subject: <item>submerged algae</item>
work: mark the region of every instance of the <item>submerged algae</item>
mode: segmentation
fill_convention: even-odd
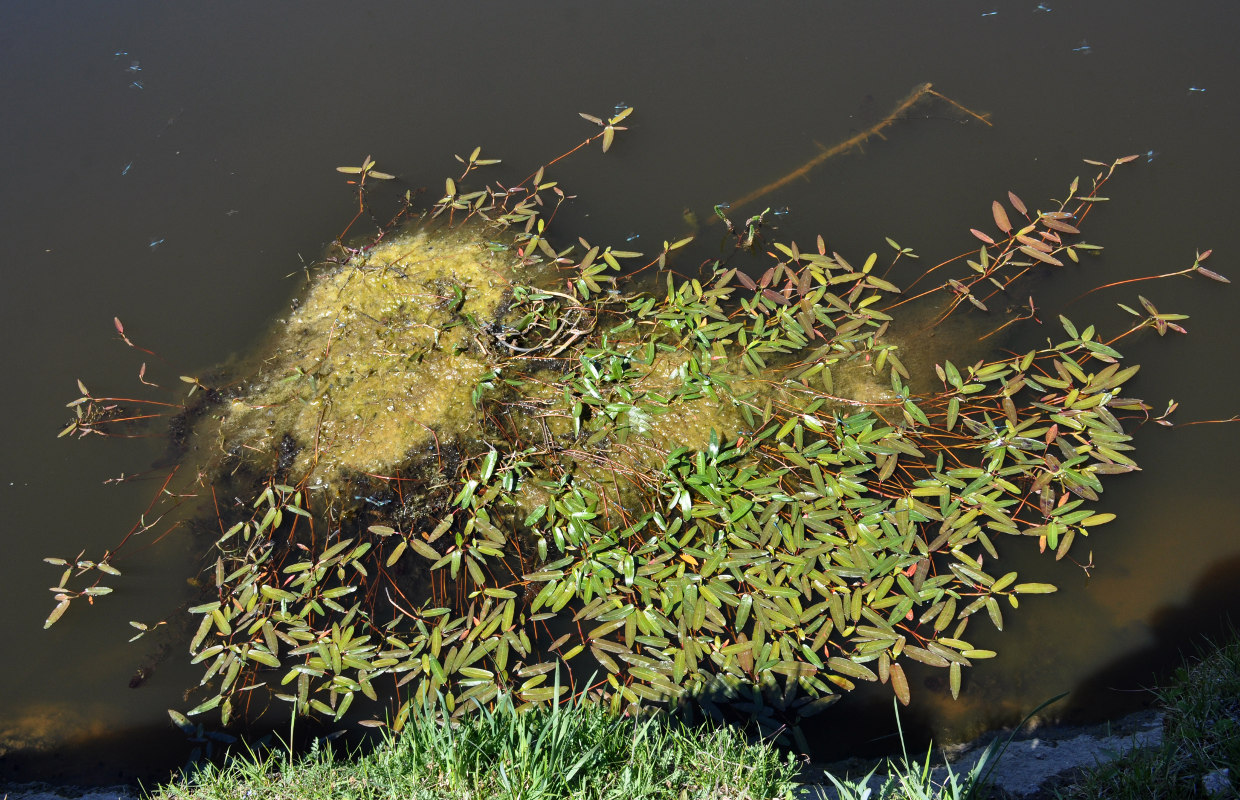
[[[438,231],[417,229],[392,238],[314,276],[304,299],[274,336],[270,352],[252,383],[229,407],[219,433],[225,450],[239,447],[269,453],[284,434],[292,436],[300,449],[291,471],[299,475],[315,474],[315,484],[333,484],[346,471],[381,473],[395,469],[415,450],[437,437],[478,436],[478,420],[471,403],[471,392],[491,364],[475,326],[493,324],[500,318],[521,266],[503,252],[493,251],[477,226]]]

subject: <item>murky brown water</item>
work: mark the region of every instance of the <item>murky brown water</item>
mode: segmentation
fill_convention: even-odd
[[[932,106],[857,153],[835,159],[768,200],[789,208],[784,236],[826,235],[832,248],[860,259],[892,237],[933,263],[972,246],[966,229],[988,223],[990,201],[1013,189],[1031,204],[1062,193],[1085,159],[1151,152],[1108,184],[1113,201],[1089,219],[1087,238],[1107,245],[1106,255],[1036,286],[1040,306],[1053,310],[1096,284],[1183,267],[1197,248],[1217,248],[1211,267],[1235,277],[1235,131],[1240,120],[1240,5],[1222,0],[1179,6],[1150,0],[999,2],[667,6],[655,3],[498,5],[93,4],[79,1],[0,5],[0,84],[4,266],[6,473],[0,475],[5,514],[0,641],[0,779],[148,774],[181,762],[188,750],[165,721],[196,673],[173,657],[138,690],[126,685],[151,651],[145,640],[128,646],[129,620],[153,621],[175,609],[185,593],[186,548],[176,540],[127,554],[116,594],[42,632],[57,572],[38,559],[109,547],[125,533],[158,485],[151,480],[104,485],[105,479],[146,470],[163,452],[160,441],[56,441],[79,377],[94,389],[135,387],[141,356],[113,339],[112,316],[164,361],[148,358],[149,377],[172,383],[246,349],[289,300],[293,274],[348,222],[354,200],[333,168],[373,153],[382,168],[431,193],[473,146],[520,166],[541,164],[590,133],[577,111],[604,114],[619,103],[636,106],[631,129],[610,155],[583,154],[554,175],[581,198],[560,216],[561,233],[648,247],[680,235],[684,206],[700,213],[787,173],[819,150],[876,122],[901,97],[926,80],[965,105],[993,113],[993,129]],[[1095,536],[1093,573],[1008,552],[1013,568],[1063,586],[1059,595],[1027,601],[994,643],[1002,655],[973,671],[961,702],[915,685],[913,715],[944,734],[958,735],[1009,719],[1059,691],[1076,690],[1069,713],[1116,708],[1236,602],[1227,591],[1240,558],[1236,492],[1240,426],[1198,426],[1169,431],[1150,427],[1137,438],[1143,473],[1109,483],[1105,503],[1122,516]],[[1188,339],[1137,342],[1124,352],[1145,366],[1136,389],[1156,404],[1175,397],[1183,422],[1237,413],[1236,291],[1182,279],[1143,287],[1163,308],[1192,314]],[[1070,316],[1116,327],[1132,291],[1092,297],[1069,308]],[[839,708],[842,723],[859,714],[855,702]]]

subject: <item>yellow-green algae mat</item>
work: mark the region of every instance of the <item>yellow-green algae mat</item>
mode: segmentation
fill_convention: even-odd
[[[451,323],[467,316],[478,320],[495,321],[512,292],[515,262],[506,252],[494,252],[473,226],[430,233],[422,229],[388,239],[339,266],[316,273],[308,292],[276,334],[258,375],[244,395],[231,402],[221,432],[222,441],[270,453],[282,435],[291,435],[302,447],[292,472],[299,475],[314,473],[319,484],[334,484],[342,470],[382,473],[399,467],[415,449],[425,446],[433,436],[479,435],[470,393],[490,364],[474,340],[479,334],[469,326]]]

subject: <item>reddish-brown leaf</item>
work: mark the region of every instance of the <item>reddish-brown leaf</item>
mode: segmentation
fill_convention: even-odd
[[[790,301],[780,294],[770,289],[765,289],[762,293],[764,297],[771,300],[779,305],[785,306],[790,305]]]
[[[1058,231],[1073,234],[1080,234],[1079,229],[1062,221],[1044,216],[1040,221],[1048,228]]]
[[[889,674],[893,690],[897,698],[903,705],[908,706],[910,702],[910,692],[907,678],[903,670],[901,664],[891,664],[889,668]]]
[[[987,244],[994,245],[995,241],[988,235],[976,229],[971,228],[970,231],[975,237]]]
[[[1008,193],[1009,200],[1016,211],[1022,215],[1027,216],[1027,208],[1021,199],[1010,190]]]
[[[994,219],[998,228],[1005,233],[1010,233],[1013,228],[1009,220],[1005,210],[999,201],[993,201],[992,206],[992,211]]]
[[[1023,244],[1045,253],[1051,252],[1052,248],[1048,245],[1041,241],[1019,233],[1016,237],[1017,241]]]

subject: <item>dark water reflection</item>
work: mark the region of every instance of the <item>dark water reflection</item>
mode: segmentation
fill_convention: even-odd
[[[590,133],[575,112],[605,113],[619,102],[636,106],[632,129],[610,155],[584,154],[554,175],[581,197],[560,218],[562,235],[616,241],[637,232],[637,249],[680,236],[682,208],[707,209],[784,174],[818,150],[870,125],[920,82],[993,114],[993,129],[931,107],[857,153],[834,160],[770,200],[791,207],[784,235],[825,234],[832,248],[861,259],[891,236],[933,263],[971,246],[966,228],[986,225],[990,201],[1011,188],[1035,206],[1087,169],[1078,160],[1157,151],[1121,173],[1108,187],[1115,200],[1089,220],[1088,238],[1108,246],[1105,256],[1037,284],[1039,305],[1051,310],[1097,284],[1182,267],[1198,248],[1217,248],[1213,267],[1237,277],[1230,237],[1239,208],[1230,185],[1240,165],[1233,139],[1240,117],[1240,6],[1226,0],[1179,5],[1140,0],[1077,2],[932,3],[899,0],[878,4],[273,4],[4,3],[0,35],[3,179],[5,375],[4,555],[0,569],[6,613],[0,624],[0,778],[149,773],[179,762],[187,751],[163,722],[195,675],[174,656],[137,691],[126,685],[150,651],[144,642],[127,645],[129,619],[152,621],[182,603],[189,569],[184,541],[127,554],[117,592],[94,610],[74,607],[58,626],[41,632],[56,572],[38,559],[109,547],[123,535],[157,486],[150,481],[104,486],[106,478],[143,471],[163,452],[154,440],[57,442],[77,377],[93,388],[132,389],[142,357],[113,340],[111,317],[163,358],[147,367],[164,384],[243,352],[288,301],[295,274],[350,218],[353,200],[333,167],[373,154],[382,167],[434,196],[458,154],[479,145],[515,168],[543,162]],[[995,641],[1001,658],[975,669],[958,704],[914,683],[914,712],[941,734],[959,735],[1007,718],[1075,686],[1072,715],[1103,707],[1168,663],[1193,627],[1164,622],[1171,607],[1209,628],[1231,596],[1199,588],[1233,573],[1240,542],[1236,521],[1237,427],[1142,431],[1137,456],[1147,471],[1109,484],[1105,504],[1122,516],[1093,537],[1094,574],[1008,551],[1013,568],[1064,587],[1057,596],[1028,601]],[[1133,343],[1130,358],[1146,365],[1136,389],[1153,401],[1180,400],[1183,419],[1228,417],[1237,411],[1235,292],[1182,280],[1143,287],[1165,308],[1192,314],[1189,339]],[[1079,302],[1068,313],[1116,328],[1130,291]],[[861,704],[851,703],[837,717],[851,725]]]

